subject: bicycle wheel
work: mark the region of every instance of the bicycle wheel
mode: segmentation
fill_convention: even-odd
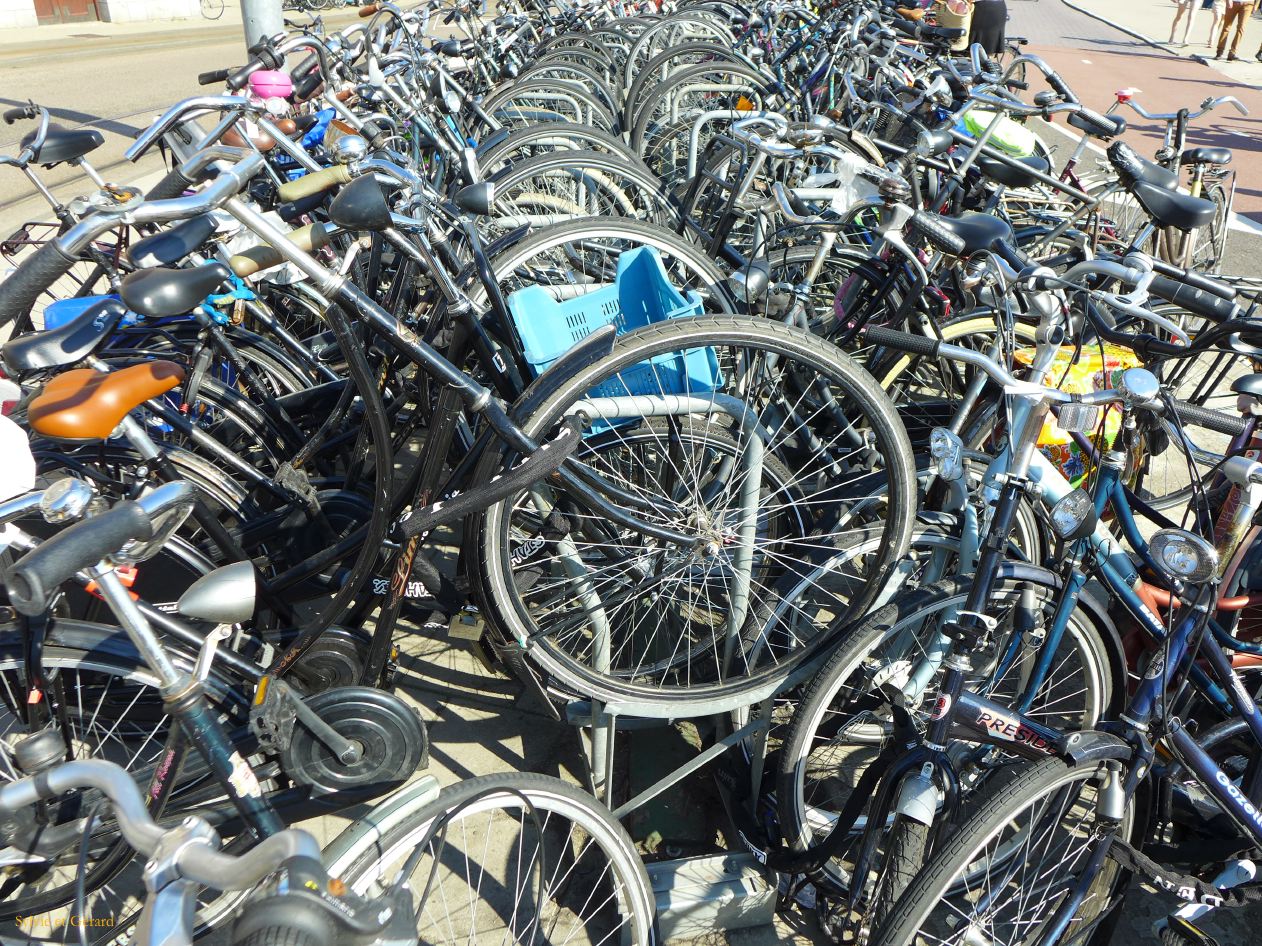
[[[567,82],[539,76],[529,83],[509,83],[498,93],[489,97],[483,105],[487,114],[492,116],[504,127],[513,129],[529,127],[548,121],[591,125],[609,133],[615,133],[620,130],[613,115],[597,94],[574,82]]]
[[[965,603],[972,578],[953,577],[899,596],[856,626],[804,691],[787,734],[781,757],[777,796],[783,835],[797,850],[811,850],[830,835],[857,782],[894,732],[889,708],[872,696],[879,687],[896,684],[907,694],[907,708],[923,726],[931,708],[925,701],[934,694],[941,671],[939,620],[956,613]],[[1066,729],[1089,728],[1110,709],[1124,679],[1116,633],[1103,616],[1079,607],[1074,613],[1028,715],[1047,724]],[[965,685],[971,690],[1012,706],[1023,693],[1039,649],[1021,641],[1037,640],[1054,612],[1059,595],[1049,573],[1047,582],[1000,580],[988,611],[998,621],[993,648],[974,658],[975,671]],[[996,753],[961,753],[958,764],[962,791],[975,790],[996,766]],[[849,849],[824,867],[824,874],[840,889],[849,888]],[[856,842],[867,821],[864,815],[854,825]]]
[[[487,242],[522,225],[538,228],[579,218],[598,216],[640,219],[670,227],[677,221],[677,214],[664,193],[660,181],[638,162],[593,151],[580,150],[554,152],[533,157],[501,171],[492,180],[495,186],[491,213],[479,218]]]
[[[606,808],[577,788],[552,777],[527,772],[475,777],[443,789],[439,797],[379,836],[369,836],[328,867],[360,895],[374,895],[391,886],[404,869],[411,881],[420,942],[434,944],[479,944],[488,942],[625,943],[647,946],[653,941],[655,917],[647,875],[630,837]]]
[[[141,664],[130,641],[117,629],[75,621],[57,621],[50,630],[41,665],[50,682],[47,695],[49,710],[66,739],[66,758],[104,758],[121,764],[144,786],[166,760],[168,721],[156,678]],[[29,940],[76,942],[79,930],[70,924],[78,871],[78,833],[67,846],[44,862],[7,875],[0,910],[0,922],[14,922],[19,917],[36,917],[40,924],[21,925],[21,931]],[[99,824],[89,844],[86,881],[87,909],[83,919],[101,919],[101,924],[84,924],[93,942],[106,942],[124,933],[112,924],[140,909],[144,896],[139,863],[130,847],[120,842],[116,825]],[[25,701],[28,650],[22,634],[12,631],[0,635],[0,737],[6,744],[28,732]],[[221,799],[223,795],[194,750],[188,754],[166,808],[167,815]],[[245,731],[248,702],[239,685],[213,671],[203,686],[229,728]],[[94,801],[93,792],[71,793],[44,810],[52,828],[86,817]],[[0,781],[10,781],[21,776],[8,752],[0,754]],[[173,652],[176,665],[188,669],[192,660]]]
[[[503,167],[513,166],[537,155],[559,151],[596,151],[612,155],[618,155],[630,161],[638,160],[627,146],[619,139],[602,130],[589,126],[566,125],[560,126],[554,122],[531,128],[519,129],[479,149],[479,162],[483,175],[488,178]]]
[[[923,868],[872,940],[872,946],[919,946],[923,944],[1022,943],[1037,941],[1039,933],[1079,884],[1087,885],[1086,894],[1058,944],[1083,944],[1112,905],[1126,874],[1109,860],[1092,877],[1084,874],[1096,846],[1115,836],[1128,840],[1136,820],[1133,803],[1125,806],[1120,823],[1109,820],[1100,812],[1101,786],[1112,776],[1105,760],[1075,765],[1051,757],[1007,772]]]
[[[685,530],[688,549],[631,525],[618,525],[572,496],[526,491],[490,508],[474,532],[487,611],[509,640],[514,640],[551,675],[592,698],[676,706],[685,701],[730,698],[782,679],[811,653],[836,641],[836,633],[818,635],[805,647],[784,624],[766,625],[763,617],[784,612],[782,597],[819,556],[831,555],[850,532],[883,528],[881,547],[853,565],[859,578],[850,597],[831,614],[837,625],[862,612],[879,592],[884,575],[908,546],[915,506],[915,475],[908,440],[890,403],[867,374],[842,352],[802,330],[754,318],[696,317],[650,325],[619,338],[612,354],[566,379],[522,424],[531,437],[545,438],[592,392],[636,391],[635,412],[593,423],[578,456],[605,496],[653,529]],[[766,496],[766,478],[754,482],[746,466],[754,437],[794,475],[793,482]],[[667,393],[693,399],[668,419],[670,438],[633,436],[646,428]],[[739,452],[706,435],[712,429],[723,433]]]
[[[1213,202],[1216,208],[1215,216],[1212,221],[1192,234],[1191,266],[1199,272],[1211,273],[1218,272],[1221,265],[1229,231],[1231,211],[1227,190],[1220,183],[1212,182],[1205,186],[1200,196]]]
[[[490,267],[505,296],[527,286],[543,286],[558,300],[570,299],[613,283],[621,253],[646,245],[655,249],[674,288],[699,294],[708,312],[730,313],[736,310],[724,284],[725,274],[698,246],[673,231],[651,223],[625,218],[595,217],[556,224],[505,249],[490,260]],[[480,282],[466,287],[473,303],[484,306],[486,294]]]
[[[200,8],[202,16],[209,20],[216,20],[222,16],[225,6],[224,0],[200,0]]]

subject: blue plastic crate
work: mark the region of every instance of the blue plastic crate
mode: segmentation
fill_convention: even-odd
[[[543,372],[577,342],[604,325],[614,324],[619,335],[667,319],[701,315],[702,303],[692,292],[684,296],[670,283],[658,253],[652,247],[640,247],[620,255],[614,284],[559,303],[544,287],[530,286],[510,294],[508,308],[523,345],[525,356],[535,375]],[[658,356],[622,370],[619,377],[600,384],[588,394],[594,398],[625,395],[707,393],[718,389],[723,381],[714,349],[700,346],[685,353]],[[592,426],[592,433],[608,427],[600,423]]]

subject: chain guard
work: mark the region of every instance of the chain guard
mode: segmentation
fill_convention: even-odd
[[[339,734],[358,743],[362,749],[361,759],[353,763],[344,763],[300,721],[294,726],[289,744],[281,753],[281,762],[286,775],[296,783],[328,793],[374,787],[385,788],[405,782],[417,769],[428,765],[428,740],[425,726],[418,713],[399,697],[381,690],[359,686],[342,686],[308,697],[304,702]]]

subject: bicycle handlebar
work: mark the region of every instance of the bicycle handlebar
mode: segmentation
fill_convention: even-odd
[[[0,786],[0,810],[17,811],[41,800],[54,799],[70,791],[81,789],[95,789],[108,798],[123,836],[134,849],[147,856],[152,856],[169,832],[154,821],[145,804],[140,788],[120,765],[104,760],[90,759],[63,763],[46,772]],[[297,857],[319,858],[320,846],[310,834],[300,829],[288,829],[269,837],[242,855],[225,854],[206,843],[188,843],[171,854],[182,876],[197,883],[219,890],[242,890],[251,888],[273,873],[287,860]]]
[[[186,99],[169,108],[160,118],[138,136],[133,144],[125,151],[124,156],[129,161],[136,161],[163,136],[177,125],[210,112],[248,108],[249,101],[243,96],[219,95],[217,96],[197,96]]]

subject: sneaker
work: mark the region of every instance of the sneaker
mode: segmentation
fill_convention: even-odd
[[[1262,62],[1262,51],[1260,51],[1256,57],[1257,61]]]
[[[1240,61],[1236,55],[1232,54],[1227,57],[1227,62],[1233,62]]]

